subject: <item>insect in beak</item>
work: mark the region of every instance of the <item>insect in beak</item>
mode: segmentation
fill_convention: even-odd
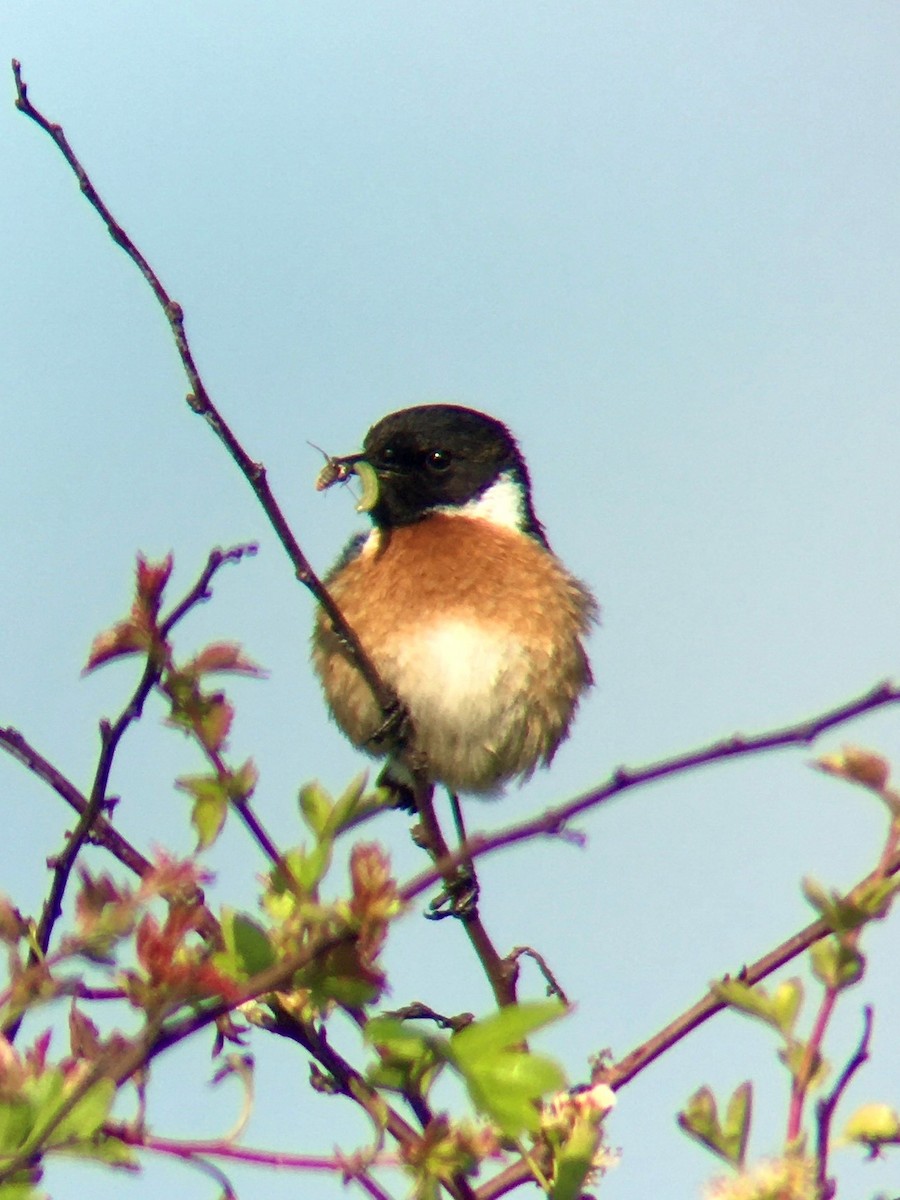
[[[361,481],[362,493],[356,507],[358,512],[369,512],[376,506],[379,495],[379,484],[377,475],[373,467],[360,454],[341,457],[326,456],[326,462],[316,479],[316,490],[323,491],[337,483],[345,483],[354,473]]]

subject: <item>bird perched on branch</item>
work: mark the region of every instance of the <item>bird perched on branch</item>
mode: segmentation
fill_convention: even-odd
[[[526,462],[508,428],[486,414],[447,403],[407,408],[386,416],[369,430],[361,453],[329,459],[316,484],[321,490],[356,473],[364,486],[359,508],[368,511],[374,528],[353,542],[324,582],[382,679],[409,712],[412,732],[409,749],[430,780],[456,792],[491,794],[512,778],[527,778],[539,764],[548,764],[568,731],[581,696],[593,680],[582,640],[598,613],[593,595],[554,556],[534,511]],[[352,743],[377,756],[387,751],[372,741],[386,719],[345,644],[321,609],[314,629],[312,658],[333,717]]]

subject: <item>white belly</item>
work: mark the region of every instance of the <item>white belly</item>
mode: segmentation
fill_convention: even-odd
[[[508,774],[521,753],[521,709],[530,679],[529,655],[520,643],[503,630],[487,630],[458,618],[440,619],[414,637],[408,634],[393,647],[386,647],[379,659],[386,681],[402,681],[402,693],[408,705],[416,732],[416,743],[438,778],[457,778],[460,789],[479,787]]]

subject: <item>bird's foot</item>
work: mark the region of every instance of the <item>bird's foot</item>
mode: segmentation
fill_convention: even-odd
[[[395,698],[384,714],[382,722],[367,739],[367,744],[371,745],[376,752],[385,745],[402,748],[409,740],[412,729],[409,712],[399,699]]]
[[[451,916],[465,921],[474,919],[477,915],[477,905],[479,893],[479,885],[473,872],[465,867],[457,870],[453,878],[445,881],[445,886],[430,902],[424,917],[430,920],[441,920]]]

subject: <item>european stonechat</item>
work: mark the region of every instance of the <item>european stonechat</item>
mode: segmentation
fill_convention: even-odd
[[[410,714],[413,740],[409,748],[431,781],[456,792],[491,794],[512,778],[527,778],[539,764],[548,764],[568,732],[580,698],[593,681],[583,641],[599,610],[589,589],[569,573],[551,549],[533,507],[528,468],[512,434],[501,422],[483,413],[453,404],[428,404],[391,413],[368,430],[361,453],[329,460],[318,481],[321,489],[355,472],[363,480],[363,507],[368,509],[374,528],[352,542],[324,582],[381,677]],[[312,659],[334,719],[353,743],[374,756],[387,752],[371,742],[386,719],[344,645],[320,609],[314,629]]]

